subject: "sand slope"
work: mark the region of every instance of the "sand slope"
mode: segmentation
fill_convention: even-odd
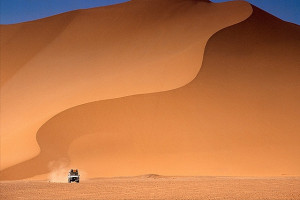
[[[136,94],[163,91],[180,87],[191,81],[200,69],[205,45],[210,36],[221,29],[246,19],[252,12],[251,6],[244,2],[232,2],[220,4],[214,4],[207,1],[185,0],[168,0],[164,1],[153,0],[149,1],[132,1],[122,4],[92,9],[75,11],[35,21],[12,25],[1,25],[1,117],[1,168],[3,169],[33,157],[39,153],[39,147],[36,142],[36,134],[38,130],[45,122],[58,113],[64,110],[87,102]]]
[[[172,91],[126,97],[94,102],[69,109],[55,116],[41,127],[37,134],[37,140],[41,148],[41,153],[35,158],[2,171],[1,179],[18,179],[17,175],[25,178],[35,175],[49,172],[49,163],[54,161],[54,165],[66,164],[71,167],[81,168],[89,177],[127,175],[151,173],[170,175],[252,175],[261,176],[286,174],[291,175],[299,175],[300,171],[299,144],[300,95],[299,91],[300,81],[299,59],[300,45],[300,26],[284,22],[254,7],[254,13],[245,21],[216,33],[209,41],[207,45],[201,70],[197,76],[190,84]],[[27,175],[18,174],[19,169],[26,170]],[[191,52],[196,58],[197,50]]]

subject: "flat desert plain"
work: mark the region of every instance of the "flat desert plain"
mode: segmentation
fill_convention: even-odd
[[[230,200],[265,200],[269,199],[276,200],[300,200],[300,177],[259,177],[255,178],[251,177],[167,177],[151,174],[142,176],[132,177],[106,178],[102,178],[87,180],[80,183],[56,183],[45,181],[2,181],[0,184],[1,191],[0,198],[3,199],[107,199],[197,199],[211,200],[215,199]]]

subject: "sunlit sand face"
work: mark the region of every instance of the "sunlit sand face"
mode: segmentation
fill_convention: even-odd
[[[244,20],[252,13],[249,5],[241,2],[221,4],[215,4],[198,1],[134,1],[126,3],[108,7],[77,11],[27,23],[8,26],[3,26],[2,31],[3,39],[1,44],[6,51],[2,52],[1,67],[1,107],[1,165],[2,169],[32,157],[40,152],[35,137],[40,126],[53,116],[66,109],[74,106],[93,101],[136,94],[163,91],[180,87],[191,81],[197,74],[201,66],[205,43],[211,35],[222,28]]]
[[[260,135],[270,128],[262,122],[271,116],[276,116],[276,112],[256,119],[259,106],[255,100],[266,92],[258,87],[254,88],[259,93],[251,93],[254,89],[250,88],[251,97],[247,98],[251,74],[256,71],[251,71],[245,75],[239,66],[246,65],[252,61],[243,62],[243,51],[234,51],[240,60],[232,56],[219,57],[226,49],[221,52],[208,49],[206,68],[201,68],[205,45],[211,36],[222,29],[246,20],[252,13],[252,7],[245,2],[231,2],[220,4],[209,3],[202,1],[173,1],[135,1],[108,7],[77,11],[23,24],[3,27],[5,41],[1,44],[7,51],[3,53],[1,68],[4,72],[1,93],[1,168],[8,168],[0,175],[6,179],[26,178],[50,172],[49,163],[83,169],[90,177],[143,174],[148,173],[187,175],[203,175],[207,174],[228,175],[263,175],[267,172],[256,168],[266,157],[272,161],[276,160],[273,150],[268,149]],[[240,29],[234,30],[228,40],[219,39],[213,44],[221,48],[231,39],[239,36]],[[253,152],[265,154],[254,161]],[[287,124],[283,124],[276,133],[278,137]],[[293,112],[290,116],[292,121],[298,117]],[[270,81],[276,80],[277,74],[272,74]],[[288,169],[293,172],[297,170],[293,165]],[[19,169],[27,170],[27,173],[18,173]],[[13,49],[20,49],[20,52],[13,53]],[[248,69],[258,65],[254,62]],[[271,95],[263,98],[272,100]],[[288,161],[293,160],[294,154],[288,154],[292,157]],[[296,104],[292,99],[289,105]],[[273,139],[274,144],[280,141]],[[247,169],[249,163],[254,164]],[[291,72],[294,70],[292,62]],[[267,139],[268,134],[262,137]]]

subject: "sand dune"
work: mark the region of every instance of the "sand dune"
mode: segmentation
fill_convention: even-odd
[[[221,29],[246,19],[252,12],[250,5],[244,2],[232,2],[217,4],[193,0],[141,1],[137,0],[117,5],[92,9],[75,11],[35,21],[12,25],[1,25],[1,154],[1,168],[3,169],[29,159],[39,154],[40,150],[36,140],[36,134],[39,128],[49,119],[63,110],[88,102],[137,94],[164,91],[180,87],[191,81],[197,74],[201,65],[205,45],[210,36]]]
[[[39,130],[37,138],[44,152],[45,157],[63,152],[58,158],[69,157],[71,161],[70,166],[77,166],[87,172],[88,176],[115,176],[125,174],[136,174],[153,173],[169,175],[207,175],[246,175],[259,176],[288,174],[293,175],[299,175],[299,156],[300,148],[298,144],[300,128],[299,123],[300,116],[299,93],[300,78],[299,67],[300,30],[298,26],[284,22],[254,7],[254,12],[250,18],[243,22],[219,32],[212,37],[207,45],[202,68],[196,79],[186,86],[172,91],[152,94],[140,95],[111,100],[95,102],[70,109],[58,115],[49,121]],[[65,138],[59,149],[53,150],[47,141],[52,137],[52,142],[63,134]],[[72,137],[78,137],[68,148],[62,145],[68,143]]]
[[[1,171],[1,179],[12,179],[25,178],[49,172],[49,163],[79,168],[89,177],[131,175],[151,173],[169,175],[246,175],[265,176],[286,174],[298,176],[300,171],[299,144],[300,95],[299,91],[300,79],[299,63],[300,41],[300,26],[284,22],[254,7],[253,13],[247,20],[218,32],[209,41],[206,48],[202,67],[196,78],[185,86],[174,90],[99,101],[77,106],[60,113],[45,123],[38,131],[37,138],[41,151],[37,157]],[[188,54],[198,61],[200,48],[196,44]],[[241,2],[235,2],[228,5],[236,5],[239,11],[245,4]],[[213,6],[223,4],[207,4]],[[247,9],[237,14],[245,13]],[[21,169],[27,173],[20,173]]]

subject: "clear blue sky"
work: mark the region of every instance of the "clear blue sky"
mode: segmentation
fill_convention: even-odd
[[[124,2],[127,0],[0,0],[0,24],[9,24],[16,23],[33,20],[76,9],[84,8],[88,8],[107,5]],[[286,21],[292,22],[300,25],[300,0],[246,0],[253,4]],[[229,0],[210,0],[216,2],[224,2]]]

